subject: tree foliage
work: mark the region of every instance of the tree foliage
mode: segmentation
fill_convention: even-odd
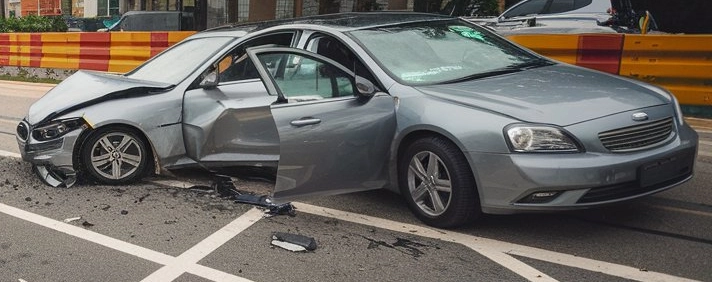
[[[68,28],[65,22],[61,16],[45,16],[27,15],[29,16],[20,17],[0,18],[0,33],[19,32],[66,32]]]

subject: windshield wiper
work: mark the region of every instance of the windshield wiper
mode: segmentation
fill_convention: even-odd
[[[440,84],[448,84],[477,79],[494,76],[522,71],[534,68],[546,66],[554,64],[554,63],[547,60],[541,59],[537,59],[531,61],[515,64],[510,65],[500,68],[495,69],[480,73],[477,73],[463,77],[446,81],[439,83]]]

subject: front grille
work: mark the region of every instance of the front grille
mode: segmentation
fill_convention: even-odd
[[[17,134],[17,135],[21,140],[26,141],[29,135],[29,126],[25,121],[21,121],[18,125],[16,130]]]
[[[646,187],[641,187],[637,181],[633,181],[615,185],[592,188],[577,201],[577,203],[592,203],[620,199],[638,195],[654,191],[683,181],[693,175],[691,170],[684,174],[654,185]]]
[[[576,203],[593,203],[620,199],[630,197],[647,193],[677,184],[691,177],[695,158],[695,148],[684,150],[678,154],[642,165],[638,170],[637,175],[637,180],[624,183],[617,184],[592,188],[583,195]],[[650,174],[654,175],[652,180]]]
[[[647,123],[618,129],[604,132],[598,134],[599,139],[608,150],[616,152],[622,152],[645,148],[664,141],[671,135],[673,128],[673,117],[667,118]]]

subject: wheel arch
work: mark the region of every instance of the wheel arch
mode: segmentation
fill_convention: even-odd
[[[81,172],[82,168],[81,151],[89,137],[95,132],[100,129],[107,128],[125,128],[137,134],[147,146],[146,147],[152,157],[147,160],[149,160],[148,165],[151,166],[149,170],[153,170],[154,174],[160,174],[160,162],[153,144],[145,132],[138,127],[130,124],[117,122],[115,123],[107,123],[97,127],[91,126],[80,134],[74,147],[72,152],[74,169]]]
[[[425,128],[418,128],[401,135],[393,152],[395,153],[393,160],[394,166],[392,179],[397,179],[399,171],[398,162],[410,144],[417,140],[428,137],[441,137],[448,141],[458,148],[467,161],[468,168],[472,173],[476,186],[475,188],[480,197],[482,196],[480,189],[476,188],[480,186],[478,180],[476,168],[471,165],[472,163],[471,156],[467,154],[464,145],[460,142],[454,136],[439,128],[432,127],[432,128],[427,127]],[[398,181],[395,181],[395,185],[391,190],[398,192],[400,189]]]

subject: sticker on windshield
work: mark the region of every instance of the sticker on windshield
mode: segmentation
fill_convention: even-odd
[[[433,76],[445,72],[460,70],[464,68],[461,66],[443,66],[441,67],[431,68],[427,70],[423,71],[412,72],[408,72],[401,74],[401,79],[408,81],[415,82],[422,81],[424,77]]]
[[[449,30],[458,34],[466,38],[475,39],[484,42],[486,41],[482,33],[473,29],[469,27],[463,26],[449,26]]]

